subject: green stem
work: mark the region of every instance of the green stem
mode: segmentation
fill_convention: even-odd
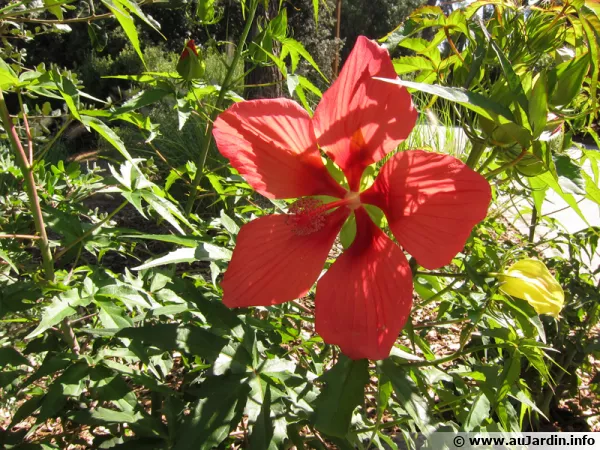
[[[47,281],[54,282],[54,264],[47,235],[33,173],[33,168],[23,147],[20,138],[12,121],[4,99],[2,89],[0,89],[0,111],[1,119],[15,153],[17,161],[23,172],[25,184],[29,200],[30,209],[33,216],[35,228],[40,237],[38,241],[41,253],[44,272]]]
[[[500,348],[508,348],[515,347],[515,345],[511,343],[505,343],[501,344],[495,343],[497,344],[490,344],[472,347],[462,350],[456,352],[448,356],[432,360],[417,361],[415,362],[397,363],[395,364],[405,367],[417,367],[436,366],[445,363],[450,362],[454,360],[467,355],[473,353],[489,349]]]
[[[527,152],[527,148],[523,148],[522,152],[513,160],[506,163],[499,167],[498,168],[486,173],[484,176],[487,180],[507,170],[515,165],[525,156]]]
[[[529,231],[528,241],[532,244],[535,237],[535,233],[538,220],[538,212],[537,208],[534,203],[532,208],[532,212],[529,230]]]
[[[414,305],[411,311],[413,313],[441,297],[441,296],[450,291],[453,287],[458,281],[458,279],[454,279],[450,284],[434,294],[426,299],[419,303]]]
[[[413,273],[415,274],[413,275],[426,275],[440,277],[466,278],[468,274],[464,274],[445,272],[435,272],[421,271],[417,271]]]
[[[482,309],[478,313],[476,319],[465,327],[469,331],[463,335],[460,340],[459,347],[462,352],[465,346],[468,342],[479,323],[482,319],[488,308],[492,299],[491,294],[487,299]],[[461,333],[462,336],[462,330]]]
[[[36,163],[42,160],[46,154],[52,147],[62,135],[72,121],[72,119],[68,119],[62,126],[54,136],[44,147],[39,153],[36,158]]]
[[[494,149],[490,154],[486,160],[481,164],[477,171],[480,173],[488,167],[491,162],[495,159],[498,152],[498,149]]]
[[[214,109],[206,129],[204,144],[198,162],[194,179],[192,185],[190,195],[186,204],[185,211],[187,217],[193,209],[197,194],[198,187],[202,178],[204,167],[212,141],[212,133],[214,121],[218,114],[226,94],[230,87],[230,83],[233,76],[253,22],[258,5],[258,0],[251,0],[251,6],[249,8],[245,26],[240,37],[233,59],[226,74],[225,78],[220,90],[219,95],[214,105]]]
[[[110,213],[101,221],[96,224],[76,239],[68,244],[66,247],[56,254],[55,259],[57,260],[79,243],[95,232],[99,228],[113,217],[122,209],[129,203],[127,199],[117,207],[117,208]]]
[[[480,159],[486,148],[486,146],[481,143],[477,142],[472,142],[472,148],[467,159],[466,163],[469,167],[474,169]]]

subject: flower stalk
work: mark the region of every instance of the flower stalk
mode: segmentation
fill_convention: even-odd
[[[486,148],[484,144],[477,142],[472,142],[472,148],[467,159],[466,163],[470,168],[474,169],[484,152]]]

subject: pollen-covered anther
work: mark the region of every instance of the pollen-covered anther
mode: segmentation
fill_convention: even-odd
[[[301,236],[309,235],[320,230],[325,226],[327,219],[325,214],[326,210],[322,201],[314,198],[304,198],[297,201],[290,206],[287,222],[292,228],[294,233]]]

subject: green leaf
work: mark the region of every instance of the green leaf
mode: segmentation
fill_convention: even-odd
[[[172,243],[188,247],[193,248],[197,247],[200,241],[196,238],[188,236],[170,235],[144,234],[129,234],[120,236],[126,238],[131,238],[153,240]]]
[[[600,23],[598,19],[598,15],[584,5],[580,10],[580,22],[584,31],[589,49],[591,73],[590,76],[590,98],[592,99],[591,108],[593,111],[598,104],[597,99],[597,92],[598,80],[600,76],[600,38],[598,35],[598,31]],[[594,113],[594,117],[596,117],[596,113]]]
[[[77,362],[66,369],[51,385],[41,405],[40,413],[37,419],[37,423],[43,422],[49,418],[57,415],[63,408],[68,397],[78,397],[84,391],[85,385],[85,381],[89,372],[89,366],[84,362]]]
[[[135,270],[142,270],[167,264],[188,263],[199,261],[229,261],[233,253],[228,249],[207,243],[201,243],[195,248],[181,248],[173,251],[161,257],[150,260],[140,266],[132,268]]]
[[[558,183],[565,194],[585,195],[586,191],[585,185],[585,181],[582,175],[581,167],[572,161],[568,155],[554,155],[554,162],[558,179]]]
[[[19,84],[19,79],[13,69],[3,60],[5,59],[0,58],[0,88],[5,89],[10,88]]]
[[[401,85],[413,89],[435,95],[450,101],[456,102],[482,116],[488,119],[499,123],[514,122],[514,118],[510,110],[504,106],[489,99],[477,93],[460,88],[454,88],[407,81],[395,79],[389,79],[374,77],[376,79],[386,82]]]
[[[313,10],[313,14],[316,26],[318,27],[319,6],[319,0],[312,0]]]
[[[553,382],[543,351],[539,348],[531,346],[520,345],[519,349],[529,362],[538,372],[545,383],[551,383]]]
[[[142,291],[136,289],[132,286],[121,282],[116,282],[116,283],[100,287],[95,294],[95,298],[98,300],[102,300],[103,298],[115,300],[119,300],[131,309],[138,307],[143,309],[147,309],[152,306],[144,295]]]
[[[100,120],[94,117],[82,115],[80,119],[85,126],[93,129],[111,144],[115,148],[120,152],[122,156],[133,165],[135,165],[130,155],[126,149],[124,144],[117,134],[109,127]]]
[[[412,419],[419,428],[421,432],[426,432],[431,429],[430,421],[429,406],[427,401],[422,395],[415,383],[404,368],[394,363],[391,358],[378,362],[379,369],[391,381],[399,403]]]
[[[547,77],[545,72],[540,73],[536,82],[533,88],[529,105],[529,120],[533,134],[533,138],[536,138],[540,136],[546,127],[548,112]]]
[[[72,307],[67,299],[62,296],[55,296],[53,299],[51,304],[43,310],[41,320],[37,327],[26,336],[25,339],[30,339],[40,334],[59,323],[67,317],[76,314],[76,310]]]
[[[186,234],[179,223],[178,219],[187,224],[190,224],[179,210],[173,203],[151,191],[147,190],[142,190],[140,193],[142,198],[151,206],[153,210],[174,227],[180,234]]]
[[[87,29],[90,40],[95,51],[102,52],[106,46],[108,42],[108,35],[103,27],[93,22],[88,24]]]
[[[68,417],[73,421],[84,424],[95,425],[119,424],[128,423],[134,432],[143,436],[164,436],[163,425],[161,422],[144,412],[138,411],[117,411],[100,406],[94,409],[84,410],[76,412]],[[137,445],[133,448],[139,448]]]
[[[171,351],[175,350],[184,351],[190,354],[204,357],[214,361],[217,357],[221,349],[226,344],[226,340],[208,331],[198,327],[185,327],[175,323],[163,323],[165,324],[149,325],[137,328],[126,328],[118,332],[115,336],[119,337],[133,339],[141,341],[145,346],[152,345],[164,351]]]
[[[424,70],[435,72],[436,68],[432,62],[428,59],[422,56],[403,56],[393,60],[394,69],[398,75]]]
[[[260,409],[258,414],[254,417],[249,419],[253,424],[252,431],[249,441],[249,448],[255,449],[275,450],[280,449],[287,435],[287,422],[285,418],[285,409],[280,402],[272,403],[271,394],[271,385],[267,382],[263,382],[259,376],[255,376],[253,381],[255,386],[258,386],[260,395],[259,405]],[[256,400],[256,395],[252,395],[247,404],[248,405]]]
[[[214,6],[215,0],[199,0],[197,5],[196,12],[196,16],[197,20],[204,24],[211,24],[215,19],[215,10]]]
[[[500,386],[497,392],[495,401],[497,403],[505,399],[518,381],[521,373],[521,359],[519,351],[515,350],[513,354],[505,359],[503,371],[500,376]]]
[[[248,385],[243,382],[244,375],[230,375],[224,376],[210,377],[203,381],[199,394],[201,398],[187,417],[178,434],[179,439],[174,446],[174,450],[186,450],[191,449],[206,450],[218,447],[221,442],[227,438],[231,429],[235,427],[241,417],[243,402],[249,389]]]
[[[111,301],[97,300],[94,302],[100,309],[98,314],[104,328],[113,329],[120,329],[133,326],[133,322],[130,318],[126,316],[124,310]]]
[[[590,176],[584,171],[580,171],[585,180],[586,198],[593,201],[600,206],[600,189]]]
[[[130,13],[125,8],[120,0],[100,0],[114,15],[123,29],[140,59],[146,65],[141,51],[139,38],[134,21]]]
[[[7,365],[15,366],[24,365],[31,366],[29,360],[22,355],[15,349],[11,347],[0,347],[0,367],[4,367]]]
[[[534,206],[536,207],[537,211],[541,212],[543,203],[545,199],[546,193],[548,187],[547,184],[536,177],[528,177],[527,180],[532,190],[531,194],[534,201]]]
[[[36,381],[48,375],[53,375],[69,366],[72,361],[73,355],[57,355],[52,352],[48,352],[41,365],[35,372],[24,381],[23,386],[30,385]]]
[[[317,429],[328,435],[342,437],[348,433],[352,416],[354,410],[364,399],[364,387],[369,382],[368,360],[352,360],[341,354],[339,361],[326,373],[319,378],[326,383],[316,401],[314,422]]]
[[[583,81],[589,69],[590,63],[590,57],[588,52],[574,59],[560,64],[556,68],[551,74],[555,81],[554,88],[551,97],[550,103],[555,106],[568,105],[581,90]]]
[[[16,274],[20,274],[18,268],[14,262],[12,260],[6,251],[0,248],[0,260],[1,260],[5,261]],[[1,311],[0,313],[0,317],[2,316]],[[0,306],[0,312],[2,309]]]
[[[378,380],[377,403],[377,421],[380,422],[387,407],[393,391],[393,386],[391,382],[385,375],[381,375]]]
[[[50,12],[59,20],[63,20],[63,15],[62,10],[59,4],[66,3],[62,0],[44,0],[44,5],[47,9]]]
[[[291,38],[285,38],[281,39],[277,39],[282,45],[280,59],[283,61],[288,54],[290,56],[292,64],[292,72],[295,72],[301,55],[323,78],[323,79],[327,81],[327,79],[318,66],[310,54],[301,43]]]
[[[220,210],[220,216],[221,222],[227,231],[233,236],[237,236],[240,230],[240,228],[235,221],[224,212],[224,210]]]
[[[126,0],[113,0],[120,4],[136,16],[150,27],[157,32],[166,40],[166,37],[159,32],[160,24],[153,19],[149,16],[146,16],[139,5],[136,1]]]
[[[549,171],[535,177],[557,193],[578,215],[589,227],[590,225],[587,219],[581,210],[575,198],[571,194],[565,193],[560,185],[554,178],[550,171]]]
[[[70,79],[58,74],[57,72],[49,72],[59,91],[61,95],[65,101],[71,113],[76,119],[81,120],[81,118],[78,105],[80,92],[75,85]]]
[[[497,56],[509,87],[516,99],[518,104],[524,111],[528,111],[529,107],[527,98],[523,89],[520,79],[513,69],[513,65],[507,58],[503,51],[494,40],[483,23],[483,21],[480,21],[481,27],[485,37],[488,42]]]
[[[154,89],[145,90],[140,93],[129,100],[124,104],[120,107],[115,110],[113,114],[118,115],[157,103],[165,97],[171,93],[166,90],[159,88],[152,88]]]
[[[490,409],[490,403],[488,399],[485,394],[481,392],[476,396],[475,400],[471,406],[468,413],[467,417],[463,426],[465,431],[471,431],[479,426],[489,417]]]

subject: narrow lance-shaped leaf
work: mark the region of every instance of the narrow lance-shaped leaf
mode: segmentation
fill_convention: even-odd
[[[104,5],[112,12],[120,24],[142,62],[145,64],[142,51],[141,50],[139,38],[134,21],[131,15],[119,0],[101,0]]]
[[[491,36],[480,17],[478,17],[480,25],[485,37],[496,54],[507,81],[510,89],[515,96],[517,101],[521,108],[526,112],[529,108],[528,101],[523,89],[521,82],[518,76],[515,72],[511,63],[502,50]]]
[[[547,76],[545,72],[540,73],[536,82],[533,88],[531,98],[529,104],[529,118],[534,138],[540,137],[546,126],[548,114]]]
[[[583,81],[589,69],[590,63],[590,57],[588,52],[570,61],[564,62],[557,66],[555,70],[551,72],[551,77],[553,82],[553,91],[550,99],[550,103],[555,106],[568,105],[581,90]]]
[[[416,425],[420,428],[421,432],[426,432],[431,430],[429,409],[428,401],[420,394],[415,383],[406,371],[389,358],[378,363],[380,370],[391,382],[398,400],[403,409],[407,412]]]
[[[339,362],[320,378],[326,385],[317,399],[316,413],[314,418],[315,426],[324,433],[333,436],[344,437],[349,429],[353,411],[364,400],[364,388],[369,379],[368,366],[368,359],[353,360],[341,355]]]
[[[395,79],[389,79],[374,77],[384,82],[401,85],[410,88],[431,94],[459,104],[492,121],[502,123],[514,122],[514,117],[510,110],[504,106],[491,100],[483,95],[460,88],[454,88]]]

